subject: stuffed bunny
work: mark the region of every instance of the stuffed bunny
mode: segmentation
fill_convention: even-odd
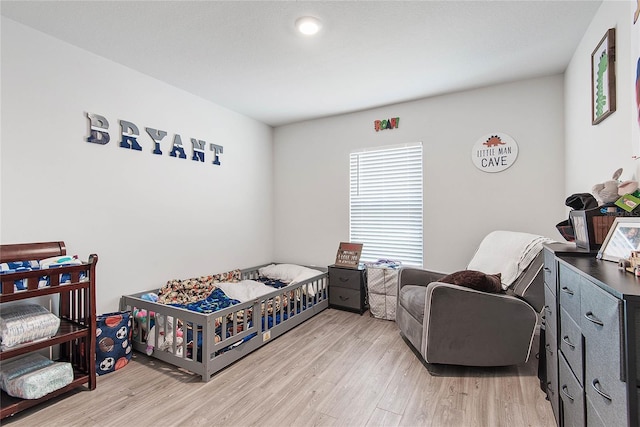
[[[624,169],[620,168],[613,173],[612,179],[600,184],[597,184],[592,187],[592,193],[600,205],[608,203],[613,203],[620,197],[618,193],[619,182],[618,179],[621,175],[623,170]]]
[[[592,193],[600,205],[615,202],[621,196],[633,193],[638,189],[638,182],[633,180],[628,180],[621,183],[618,179],[622,173],[623,169],[619,168],[614,172],[612,179],[603,183],[594,185],[592,189]]]
[[[638,182],[633,180],[628,180],[619,184],[618,189],[618,195],[621,196],[628,194],[632,194],[638,190]]]

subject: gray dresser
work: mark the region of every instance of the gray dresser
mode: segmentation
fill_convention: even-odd
[[[566,245],[553,244],[545,246],[545,305],[543,316],[545,329],[546,391],[559,426],[638,426],[640,371],[638,367],[640,356],[640,280],[630,273],[618,269],[616,263],[594,259],[596,254],[580,253]]]

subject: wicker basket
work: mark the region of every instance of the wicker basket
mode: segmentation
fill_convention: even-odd
[[[604,241],[616,217],[627,216],[631,216],[635,217],[640,216],[640,212],[612,212],[602,213],[600,207],[588,210],[574,210],[569,213],[575,236],[575,242],[577,247],[594,251],[599,249]]]

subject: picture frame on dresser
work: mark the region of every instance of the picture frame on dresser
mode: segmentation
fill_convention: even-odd
[[[618,262],[622,259],[628,259],[633,251],[639,250],[640,246],[640,217],[617,217],[614,221],[597,255],[597,259],[600,259],[614,262]]]

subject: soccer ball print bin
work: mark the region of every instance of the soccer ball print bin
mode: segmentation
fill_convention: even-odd
[[[127,365],[131,357],[132,348],[131,343],[132,323],[130,311],[103,314],[97,317],[96,342],[96,371],[97,375],[103,375],[120,369]]]

